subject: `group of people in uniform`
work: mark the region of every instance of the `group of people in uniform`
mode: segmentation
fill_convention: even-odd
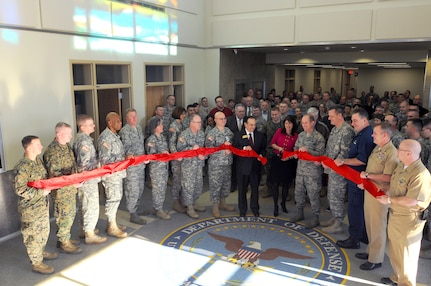
[[[353,110],[350,124],[346,123],[343,105],[331,104],[328,109],[326,119],[331,125],[331,129],[326,127],[318,108],[310,106],[301,118],[289,114],[285,107],[271,106],[270,102],[260,99],[260,105],[270,105],[254,113],[248,101],[236,104],[233,110],[224,106],[223,97],[215,98],[216,108],[209,110],[206,97],[205,113],[198,112],[199,106],[189,105],[186,109],[175,105],[175,97],[171,95],[166,98],[166,106],[156,106],[155,114],[148,122],[145,134],[139,124],[136,110],[128,109],[125,114],[127,124],[123,127],[120,115],[111,111],[106,117],[107,127],[99,136],[96,149],[91,135],[95,129],[93,118],[87,115],[78,115],[77,122],[79,131],[72,146],[72,127],[62,121],[55,126],[56,136],[41,158],[42,145],[38,136],[23,137],[24,158],[15,166],[15,190],[19,197],[18,207],[21,214],[23,239],[34,271],[45,274],[51,273],[55,270],[42,261],[56,258],[56,254],[44,250],[49,233],[49,220],[48,195],[53,199],[59,250],[66,253],[79,253],[83,250],[71,239],[70,230],[77,211],[75,198],[78,193],[80,235],[88,245],[107,242],[96,227],[99,215],[99,181],[103,185],[106,197],[105,211],[108,221],[107,234],[119,238],[127,237],[126,228],[116,222],[117,211],[123,195],[123,180],[125,191],[125,199],[131,222],[142,225],[146,224],[139,209],[145,181],[145,167],[149,164],[154,214],[161,219],[168,220],[171,216],[164,208],[168,177],[172,178],[173,209],[196,219],[200,217],[197,213],[206,209],[197,203],[203,188],[203,168],[207,159],[210,197],[213,217],[220,217],[220,210],[232,212],[236,209],[225,202],[232,189],[238,189],[238,205],[240,217],[247,214],[248,206],[246,192],[251,187],[250,208],[254,216],[259,216],[258,188],[263,173],[267,174],[268,191],[274,198],[274,215],[278,216],[278,185],[279,175],[270,177],[278,170],[283,152],[295,150],[317,156],[324,155],[334,160],[336,166],[347,165],[360,172],[361,178],[370,180],[383,192],[376,198],[365,191],[363,186],[354,184],[324,165],[291,157],[281,161],[298,161],[285,169],[294,179],[296,213],[288,219],[296,223],[305,220],[304,211],[307,195],[311,203],[312,217],[304,223],[309,227],[323,226],[322,231],[330,234],[343,232],[344,204],[347,190],[349,229],[349,238],[336,242],[340,247],[358,249],[361,242],[369,243],[366,252],[355,254],[358,258],[368,260],[359,267],[368,271],[380,267],[384,259],[385,243],[389,240],[389,257],[395,273],[389,278],[383,278],[381,282],[414,285],[426,211],[431,199],[431,177],[421,157],[424,144],[414,138],[401,141],[397,150],[392,141],[395,130],[389,121],[371,126],[368,111],[360,107]],[[225,144],[241,150],[253,150],[260,156],[266,156],[270,161],[264,169],[259,158],[234,156],[230,150],[221,150],[207,157],[200,155],[190,158],[177,158],[170,162],[148,161],[113,174],[56,190],[40,190],[28,187],[26,182],[93,170],[104,165],[146,154],[173,154],[180,151],[219,146]],[[320,221],[320,195],[326,173],[329,206],[332,216],[328,221]],[[215,124],[202,127],[208,116],[212,117]],[[297,130],[289,131],[296,123],[300,123]],[[248,98],[253,102],[253,94],[247,94]],[[281,206],[285,210],[285,195]],[[271,188],[271,182],[277,183],[275,188]],[[278,141],[273,138],[277,132]]]

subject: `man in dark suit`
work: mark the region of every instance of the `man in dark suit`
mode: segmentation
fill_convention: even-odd
[[[245,107],[243,104],[239,103],[235,105],[235,114],[227,118],[226,127],[228,127],[234,134],[242,129],[243,129],[243,122],[245,114]],[[231,192],[235,191],[237,187],[236,165],[236,159],[235,156],[231,167],[232,168],[231,183]]]
[[[245,107],[243,104],[239,103],[235,105],[235,113],[234,115],[227,118],[226,127],[228,127],[234,134],[242,129],[243,125],[243,121],[245,114]]]
[[[247,211],[247,201],[246,194],[249,183],[251,187],[251,193],[250,208],[255,216],[259,216],[258,191],[259,181],[261,169],[261,163],[256,158],[236,156],[236,167],[238,187],[238,205],[240,212],[240,216],[245,216]],[[244,128],[236,133],[233,139],[233,146],[242,150],[254,150],[257,154],[262,155],[264,154],[266,146],[266,139],[264,134],[256,130],[256,119],[253,117],[244,117]]]

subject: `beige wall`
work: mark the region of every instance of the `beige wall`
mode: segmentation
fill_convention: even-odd
[[[301,0],[270,1],[250,0],[233,1],[225,0],[212,0],[212,14],[210,20],[212,24],[212,44],[216,46],[265,45],[269,43],[276,45],[316,43],[337,43],[375,41],[390,41],[402,39],[415,39],[419,40],[431,37],[431,32],[428,28],[431,24],[431,19],[429,15],[431,11],[431,3],[426,0]]]

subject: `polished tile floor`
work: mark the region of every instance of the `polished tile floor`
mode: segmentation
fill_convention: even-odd
[[[187,277],[195,277],[194,284],[187,285],[275,285],[281,282],[286,282],[290,285],[336,285],[328,282],[291,280],[287,277],[282,275],[276,275],[267,270],[266,276],[249,274],[257,278],[245,281],[225,282],[217,273],[222,273],[233,267],[230,263],[215,264],[212,272],[216,271],[216,276],[208,277],[210,270],[196,278],[196,272],[205,262],[205,257],[176,249],[161,246],[160,242],[167,236],[184,225],[194,222],[194,220],[185,215],[171,211],[172,220],[162,221],[151,215],[145,217],[149,223],[143,227],[129,222],[129,216],[125,208],[123,200],[118,213],[118,219],[119,223],[127,226],[129,237],[125,239],[117,239],[109,237],[108,243],[101,245],[86,245],[82,243],[83,253],[75,255],[62,254],[55,260],[46,262],[55,268],[56,272],[48,276],[32,273],[30,265],[19,233],[0,243],[0,285],[151,285],[186,285]],[[354,257],[355,252],[364,252],[366,246],[362,244],[359,250],[345,250],[349,263],[349,277],[342,282],[346,285],[379,285],[380,278],[389,276],[392,270],[387,256],[382,267],[371,271],[361,271],[358,266],[364,262]],[[431,285],[431,260],[419,259],[418,285]],[[260,199],[261,217],[272,217],[273,210],[271,198]],[[201,218],[211,218],[211,210],[206,181],[204,191],[199,202],[207,207],[207,211],[200,214]],[[151,209],[150,190],[146,188],[141,205],[142,209]],[[46,249],[50,251],[56,251],[56,242],[55,235],[52,231]],[[284,219],[296,211],[293,201],[288,201],[289,214],[281,214],[279,218]],[[106,218],[102,214],[97,227],[103,232],[106,225]],[[328,218],[329,213],[325,211],[327,202],[323,197],[322,202],[322,219]],[[237,192],[233,192],[228,199],[231,204],[235,204],[237,199]],[[332,236],[334,240],[348,238],[346,227],[346,233]],[[168,190],[165,206],[168,210],[172,204]],[[73,238],[77,239],[78,231],[75,222],[72,232]],[[307,207],[307,213],[311,212]],[[54,225],[51,221],[52,230]]]

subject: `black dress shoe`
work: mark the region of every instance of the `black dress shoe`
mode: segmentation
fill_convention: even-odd
[[[350,249],[359,249],[360,247],[360,243],[356,241],[350,237],[348,239],[344,240],[340,240],[336,242],[337,245],[343,248]]]
[[[279,214],[279,210],[278,205],[275,205],[274,208],[274,217],[277,217]]]
[[[240,217],[245,217],[245,213],[240,213]]]
[[[286,213],[288,213],[288,211],[286,207],[286,204],[285,203],[281,203],[281,207],[283,212]]]
[[[397,283],[393,282],[389,277],[384,277],[386,278],[381,278],[381,283],[388,285],[397,286]]]
[[[367,262],[360,265],[360,267],[361,270],[372,270],[376,268],[378,268],[382,266],[382,263],[375,263]]]
[[[255,211],[257,212],[253,212],[253,213],[255,217],[259,217],[260,213],[259,215],[259,211]]]
[[[368,253],[357,253],[356,252],[355,257],[360,259],[367,260],[369,256]]]

